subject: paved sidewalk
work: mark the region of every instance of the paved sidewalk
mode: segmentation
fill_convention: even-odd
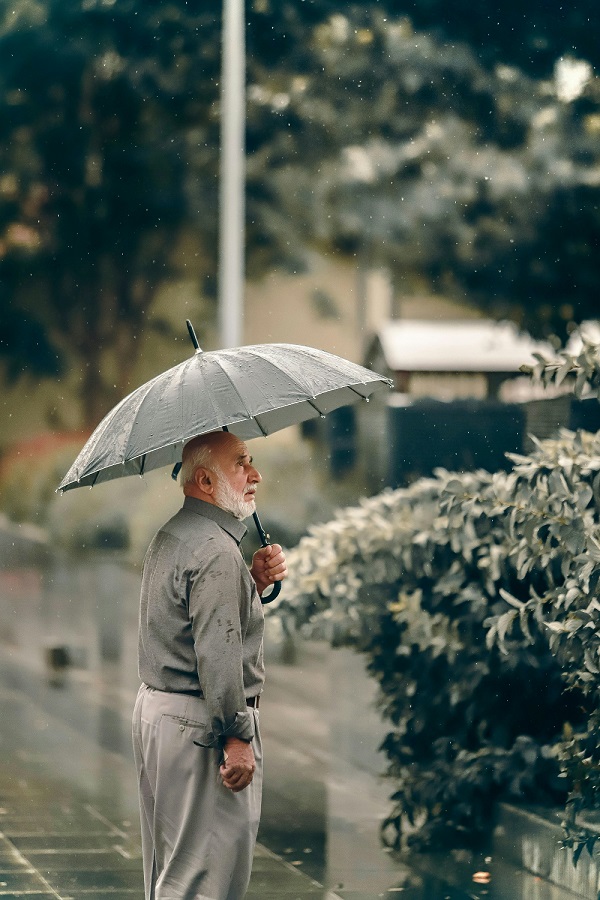
[[[143,900],[143,884],[140,848],[137,839],[137,823],[112,821],[109,811],[103,810],[69,788],[52,784],[27,772],[27,766],[16,766],[14,761],[3,760],[0,781],[0,898],[35,898],[39,900]],[[259,844],[256,852],[251,885],[246,900],[310,900],[315,898],[336,900],[336,896],[271,851]]]
[[[138,575],[99,554],[91,560],[63,565],[60,560],[47,569],[0,569],[0,898],[53,898],[57,900],[143,900],[136,785],[131,752],[131,713],[138,684],[136,668]],[[364,672],[363,660],[350,652],[301,641],[292,655],[274,630],[268,648],[268,678],[260,715],[265,753],[265,784],[259,841],[248,900],[376,900],[401,896],[402,900],[567,900],[575,896],[509,864],[499,852],[489,855],[457,853],[396,856],[380,846],[379,824],[389,810],[390,785],[378,777],[384,765],[376,750],[385,728],[374,707],[375,684]],[[56,667],[62,655],[49,653],[49,648],[65,648],[70,667]],[[480,884],[472,876],[483,868],[490,872],[490,883]]]

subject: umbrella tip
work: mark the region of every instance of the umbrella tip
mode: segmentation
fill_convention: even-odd
[[[197,352],[201,352],[201,349],[191,322],[189,319],[186,319],[186,325],[191,339],[195,349]]]

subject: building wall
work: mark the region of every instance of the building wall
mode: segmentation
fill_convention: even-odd
[[[348,358],[355,362],[362,363],[373,336],[380,326],[396,312],[403,318],[434,320],[456,320],[481,317],[471,307],[439,296],[407,293],[394,295],[388,276],[384,270],[361,272],[352,264],[315,257],[310,273],[297,274],[272,273],[260,280],[246,284],[245,311],[243,325],[244,343],[253,344],[268,341],[307,344]]]

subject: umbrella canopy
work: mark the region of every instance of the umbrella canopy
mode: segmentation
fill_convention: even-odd
[[[59,486],[60,491],[96,484],[180,462],[184,444],[195,436],[225,428],[243,440],[267,435],[297,423],[329,413],[335,409],[370,397],[375,391],[392,386],[389,380],[367,369],[324,351],[292,344],[265,344],[203,353],[198,347],[194,356],[137,388],[108,413],[86,443]]]

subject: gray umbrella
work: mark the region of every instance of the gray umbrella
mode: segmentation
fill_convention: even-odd
[[[91,435],[59,486],[58,491],[93,485],[129,475],[139,475],[156,468],[180,463],[183,446],[193,437],[224,428],[244,440],[267,435],[297,423],[327,414],[335,409],[370,397],[375,391],[392,386],[388,379],[338,356],[312,348],[290,344],[265,344],[202,353],[190,322],[187,326],[197,351],[193,356],[136,389],[109,412]],[[266,537],[256,518],[261,540],[265,543]]]
[[[265,344],[203,353],[199,348],[193,356],[136,389],[112,409],[93,432],[60,484],[59,491],[97,484],[129,475],[140,475],[150,470],[179,462],[184,444],[193,437],[225,427],[243,440],[264,436],[305,420],[325,415],[335,409],[370,397],[376,391],[392,384],[388,379],[340,357],[312,348],[289,344]]]

